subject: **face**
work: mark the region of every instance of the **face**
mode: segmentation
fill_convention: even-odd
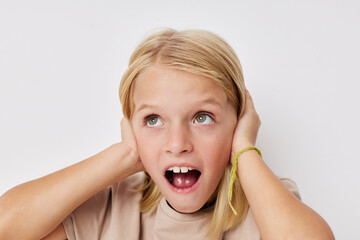
[[[158,65],[154,65],[140,74],[135,83],[133,99],[135,107],[131,122],[138,145],[139,154],[143,165],[166,199],[177,211],[187,213],[194,212],[200,209],[207,201],[215,190],[229,161],[233,134],[237,121],[236,110],[229,101],[223,89],[207,78],[180,70],[168,69]]]

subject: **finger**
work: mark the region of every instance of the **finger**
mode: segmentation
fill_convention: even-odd
[[[242,117],[246,115],[250,114],[254,112],[256,113],[255,106],[253,100],[249,91],[247,90],[246,89],[245,96],[245,103],[244,110],[242,116]]]
[[[247,91],[246,94],[246,100],[249,104],[248,107],[254,107],[254,104],[253,99],[249,91]],[[251,105],[253,106],[250,106]]]
[[[122,140],[130,140],[130,142],[133,138],[133,132],[132,127],[128,119],[124,118],[121,121],[121,132]]]
[[[245,93],[246,97],[247,98],[251,100],[252,102],[252,97],[249,91],[246,89]]]
[[[248,108],[249,110],[249,104],[251,104],[252,100],[249,92],[246,88],[245,91],[245,98],[244,107],[244,111],[243,113],[247,111]]]

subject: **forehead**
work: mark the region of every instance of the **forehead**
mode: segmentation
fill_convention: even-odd
[[[200,100],[211,99],[221,104],[225,104],[228,102],[226,94],[222,87],[218,86],[214,81],[203,76],[179,70],[167,68],[160,66],[152,66],[139,75],[135,82],[133,99],[135,106],[135,112],[139,106],[149,102],[155,104],[190,104]]]

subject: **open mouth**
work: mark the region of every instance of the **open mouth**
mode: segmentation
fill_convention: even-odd
[[[170,184],[177,188],[189,188],[193,186],[198,180],[201,174],[201,172],[197,170],[190,167],[182,166],[183,167],[174,166],[169,168],[168,168],[165,173],[165,177],[166,177]]]

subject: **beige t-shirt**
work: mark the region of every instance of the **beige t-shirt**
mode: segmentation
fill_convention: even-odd
[[[123,180],[101,191],[85,202],[72,212],[63,222],[64,227],[69,240],[87,240],[98,239],[111,240],[115,239],[138,240],[165,240],[169,239],[173,240],[194,239],[199,240],[204,239],[208,231],[209,221],[208,215],[212,212],[211,208],[189,214],[183,214],[174,210],[169,206],[163,197],[155,213],[151,215],[139,212],[139,201],[141,197],[141,193],[133,191],[143,184],[145,177],[143,173],[138,173]],[[237,228],[224,234],[222,239],[228,240],[237,239],[260,239],[260,235],[252,213],[250,208],[247,216]],[[300,196],[296,185],[292,180],[284,178],[279,178],[285,187],[293,193],[300,200]]]

